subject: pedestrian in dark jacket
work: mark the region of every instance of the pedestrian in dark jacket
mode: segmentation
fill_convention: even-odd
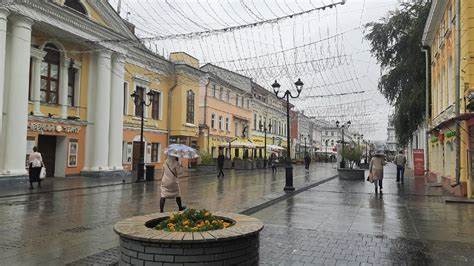
[[[311,162],[311,159],[308,153],[306,153],[304,158],[305,168],[307,170],[309,170],[309,166]]]
[[[224,177],[223,168],[224,168],[225,156],[224,157],[222,150],[221,152],[220,150],[219,155],[217,159],[217,164],[219,172],[217,177],[220,178],[220,177]]]

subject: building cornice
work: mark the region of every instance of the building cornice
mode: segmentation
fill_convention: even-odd
[[[444,0],[436,0],[432,2],[432,3],[427,20],[425,24],[425,26],[422,39],[422,44],[425,46],[431,46],[437,32],[437,28],[438,28],[443,17],[444,10],[445,10],[448,3],[448,1]]]

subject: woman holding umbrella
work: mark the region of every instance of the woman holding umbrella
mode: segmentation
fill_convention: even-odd
[[[164,212],[164,207],[166,198],[175,198],[178,206],[179,212],[187,208],[182,205],[179,183],[179,176],[183,173],[183,168],[179,162],[178,157],[183,158],[197,158],[198,156],[196,150],[188,146],[181,144],[172,144],[163,152],[168,155],[168,157],[163,167],[163,173],[161,185],[160,212]]]
[[[181,197],[180,192],[179,182],[178,180],[183,171],[183,169],[179,162],[177,157],[169,155],[163,167],[163,174],[161,182],[161,189],[160,208],[160,212],[163,213],[165,204],[166,198],[176,198],[176,202],[180,211],[184,210],[186,207],[182,205]]]

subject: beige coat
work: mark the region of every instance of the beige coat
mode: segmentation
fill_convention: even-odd
[[[161,198],[173,198],[180,197],[180,191],[178,179],[181,174],[182,174],[183,170],[182,166],[178,162],[175,157],[169,156],[165,163],[163,167],[163,174],[161,182]]]
[[[373,157],[370,162],[369,166],[369,170],[372,175],[372,181],[376,181],[381,180],[383,179],[384,173],[383,168],[386,163],[383,157]]]

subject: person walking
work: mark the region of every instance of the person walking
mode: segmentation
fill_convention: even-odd
[[[375,187],[375,191],[376,195],[379,192],[378,187],[380,187],[380,193],[382,193],[382,191],[383,187],[382,182],[384,175],[384,165],[386,164],[383,152],[382,151],[378,151],[371,160],[369,164],[369,172],[371,177],[369,179],[370,182],[374,183]]]
[[[404,174],[406,162],[406,156],[404,155],[402,150],[400,150],[398,155],[395,156],[394,161],[397,167],[397,171],[396,182],[399,182],[404,183]]]
[[[219,178],[222,177],[223,179],[224,175],[223,168],[224,168],[225,156],[223,155],[223,151],[221,150],[217,159],[217,164],[218,170],[219,172],[217,177]]]
[[[308,153],[306,153],[304,158],[305,168],[307,170],[309,170],[309,167],[311,162],[311,158]]]
[[[272,169],[272,174],[276,173],[277,169],[278,160],[274,153],[273,152],[270,156],[270,161]]]
[[[163,213],[165,204],[166,198],[175,198],[178,206],[179,212],[187,208],[182,205],[179,183],[179,177],[182,173],[183,169],[179,162],[178,158],[173,156],[168,156],[168,157],[163,167],[163,173],[161,183],[160,213]]]
[[[43,162],[41,153],[39,152],[37,146],[33,147],[33,153],[30,153],[28,161],[29,163],[29,179],[30,185],[29,189],[33,189],[33,184],[34,182],[38,182],[38,188],[41,188],[41,180],[40,176],[42,167],[44,167],[44,163]]]

